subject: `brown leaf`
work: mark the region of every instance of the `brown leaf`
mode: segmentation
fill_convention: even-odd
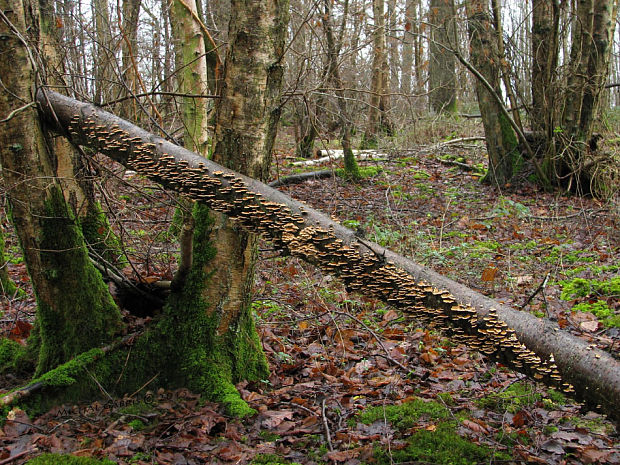
[[[591,320],[593,321],[588,321],[580,323],[580,328],[584,331],[593,332],[597,330],[599,326],[599,322],[596,320]]]
[[[462,423],[463,425],[472,431],[479,433],[485,434],[489,434],[486,428],[479,424],[475,422],[465,419]]]
[[[582,450],[578,451],[579,456],[585,464],[602,463],[608,463],[607,459],[611,455],[612,451],[610,450],[602,450],[592,447],[587,447]]]
[[[491,265],[490,265],[483,271],[481,279],[484,282],[490,282],[494,281],[498,270],[497,268]]]
[[[383,319],[384,322],[388,322],[393,320],[399,318],[399,316],[397,312],[393,309],[390,309],[384,314]]]
[[[513,416],[512,421],[512,425],[518,428],[522,427],[524,425],[528,422],[529,418],[529,416],[524,410],[520,410]]]
[[[564,454],[565,452],[563,445],[560,442],[556,440],[549,440],[542,444],[541,447],[542,450],[555,454]]]
[[[267,411],[262,413],[263,418],[261,422],[262,426],[266,428],[272,429],[276,427],[285,420],[291,420],[293,417],[293,410],[283,410],[281,411]]]
[[[335,451],[327,453],[326,455],[328,459],[337,462],[344,462],[351,459],[358,457],[361,451],[360,449],[349,449],[351,450],[339,451]]]

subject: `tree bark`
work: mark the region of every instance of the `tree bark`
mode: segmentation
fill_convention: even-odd
[[[75,143],[94,147],[118,161],[148,176],[153,180],[202,202],[227,215],[241,228],[265,235],[278,248],[319,266],[326,271],[340,276],[347,287],[384,300],[421,322],[431,323],[450,334],[454,339],[536,379],[572,392],[592,406],[600,405],[611,417],[618,418],[620,399],[620,363],[608,354],[561,330],[556,324],[513,309],[473,291],[386,249],[357,237],[354,232],[336,223],[326,216],[257,181],[231,171],[147,132],[97,108],[51,92],[50,100],[63,132],[67,129]],[[40,97],[43,114],[51,121],[52,111]]]
[[[77,150],[65,138],[56,138],[52,140],[56,175],[68,204],[79,225],[92,253],[102,258],[109,263],[117,265],[124,263],[124,258],[118,239],[110,227],[109,222],[100,205],[95,199],[94,188],[89,166],[86,159],[82,158]],[[52,0],[39,0],[41,19],[41,27],[39,32],[38,45],[45,58],[46,84],[56,86],[62,89],[70,89],[64,79],[68,65],[63,59],[62,48],[62,40],[55,22],[54,6]],[[107,2],[99,2],[102,8],[107,9]]]
[[[341,135],[340,139],[344,154],[345,173],[353,179],[357,179],[360,177],[359,168],[351,147],[351,121],[346,101],[338,63],[338,52],[334,39],[332,21],[331,0],[324,0],[324,13],[322,22],[327,44],[327,55],[328,65],[327,77],[328,81],[332,83],[335,89],[336,99],[339,111],[339,115],[341,130]]]
[[[139,15],[141,4],[141,0],[122,0],[122,22],[120,18],[120,12],[116,12],[119,17],[119,26],[121,29],[121,73],[122,81],[121,96],[126,96],[130,97],[138,92],[137,59],[137,43]],[[132,118],[137,121],[139,118],[139,113],[134,99],[130,98],[121,104],[119,113],[127,118]]]
[[[431,109],[438,113],[456,113],[456,60],[454,55],[451,51],[455,46],[455,32],[456,13],[453,0],[431,0],[429,13],[431,26],[431,34],[429,48],[430,52],[429,75],[429,98]]]
[[[376,148],[377,144],[377,137],[380,132],[391,132],[391,127],[387,114],[389,98],[386,94],[386,90],[389,85],[389,70],[387,65],[386,44],[385,19],[385,5],[384,0],[373,0],[373,57],[371,74],[370,95],[368,119],[361,146],[362,149]]]
[[[5,15],[0,22],[0,54],[4,58],[0,62],[0,71],[5,91],[0,93],[0,114],[7,115],[21,108],[4,124],[0,133],[0,158],[4,180],[11,209],[11,216],[22,248],[37,300],[37,317],[34,335],[29,341],[33,351],[38,350],[37,372],[42,373],[78,354],[112,339],[121,326],[120,314],[98,272],[91,264],[82,234],[64,198],[61,185],[55,180],[57,160],[53,151],[53,142],[40,126],[37,110],[27,105],[34,100],[35,70],[24,38],[28,36],[32,43],[38,43],[40,39],[37,35],[41,28],[39,3],[31,0],[0,0],[0,9]]]
[[[405,13],[405,23],[402,40],[403,44],[402,48],[401,77],[401,83],[400,92],[406,95],[410,94],[412,90],[411,87],[412,76],[414,72],[413,67],[413,43],[416,39],[413,35],[412,31],[413,25],[416,20],[416,4],[417,0],[406,0]]]
[[[178,43],[179,59],[179,86],[182,93],[191,94],[206,95],[210,94],[207,78],[207,65],[205,45],[200,25],[197,20],[197,8],[196,0],[174,0],[171,9],[171,21],[174,38]],[[208,99],[184,97],[182,107],[184,130],[184,145],[189,149],[205,156],[207,155],[209,134],[208,127]]]
[[[111,27],[108,0],[93,0],[92,5],[92,14],[94,19],[96,43],[95,44],[96,54],[94,57],[94,102],[99,105],[104,102],[110,99],[110,90],[112,65],[111,60],[113,45],[110,31]]]
[[[554,111],[555,93],[552,88],[553,78],[557,64],[559,47],[559,7],[558,0],[533,0],[532,7],[532,22],[531,45],[532,53],[531,82],[532,104],[530,115],[533,130],[547,132],[554,129],[549,126],[552,124]]]
[[[207,385],[199,386],[204,393],[225,404],[235,414],[242,415],[251,411],[237,395],[233,383],[243,380],[256,381],[268,377],[268,365],[255,329],[251,309],[254,268],[258,252],[256,235],[236,228],[224,214],[211,214],[203,204],[194,207],[196,230],[190,278],[177,293],[176,312],[182,313],[189,297],[198,292],[204,300],[203,308],[209,322],[203,339],[211,341],[208,347],[202,349],[211,362],[206,366],[194,368],[205,370],[204,377],[209,379]],[[283,73],[283,58],[288,19],[288,1],[232,0],[231,14],[221,96],[216,113],[213,160],[257,179],[267,179],[280,113],[280,96]]]
[[[479,79],[476,79],[476,92],[484,127],[489,163],[489,169],[483,181],[496,185],[502,186],[508,182],[519,170],[521,162],[517,139],[509,121],[501,111],[500,104],[491,94]],[[488,0],[473,0],[467,3],[468,28],[470,39],[470,54],[472,64],[486,80],[498,95],[502,95],[500,83],[500,70],[498,60],[497,41],[488,7]]]

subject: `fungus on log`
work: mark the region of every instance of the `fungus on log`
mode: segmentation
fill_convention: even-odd
[[[556,324],[510,308],[377,245],[358,238],[355,233],[320,213],[257,181],[236,173],[185,149],[166,141],[98,108],[51,91],[39,91],[37,97],[44,119],[58,132],[68,137],[73,143],[91,147],[160,184],[209,205],[212,209],[224,213],[243,228],[269,238],[277,248],[314,264],[328,272],[338,275],[348,288],[380,299],[398,308],[411,317],[444,330],[456,341],[463,343],[508,366],[567,393],[572,393],[592,407],[600,406],[609,415],[617,419],[620,402],[620,363],[608,354],[561,330]]]

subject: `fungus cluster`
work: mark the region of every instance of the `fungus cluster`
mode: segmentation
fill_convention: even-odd
[[[153,180],[206,204],[212,209],[228,215],[231,219],[250,231],[262,234],[272,240],[275,246],[286,252],[304,259],[341,278],[348,289],[362,291],[401,309],[411,317],[445,330],[460,342],[540,380],[559,387],[566,392],[572,392],[574,387],[562,381],[553,357],[543,360],[519,341],[514,330],[508,327],[493,310],[481,318],[472,306],[458,303],[450,293],[420,281],[373,251],[366,243],[355,239],[347,243],[337,236],[332,226],[327,228],[311,223],[303,209],[271,201],[251,189],[247,178],[222,168],[209,171],[206,160],[196,155],[187,159],[173,156],[162,151],[163,141],[153,136],[134,137],[117,125],[104,126],[95,124],[93,117],[77,115],[69,123],[69,132],[75,141],[92,146]]]

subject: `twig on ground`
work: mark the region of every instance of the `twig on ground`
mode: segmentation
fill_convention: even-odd
[[[355,321],[359,324],[363,326],[375,339],[379,345],[386,354],[385,358],[391,362],[395,365],[399,367],[407,373],[411,371],[409,369],[389,355],[389,352],[382,342],[378,335],[364,323],[364,322],[347,312],[337,311],[332,312],[347,317]]]
[[[543,294],[543,298],[545,298],[544,295],[544,290],[548,282],[550,274],[550,272],[547,272],[546,276],[542,282],[538,287],[527,299],[521,306],[521,309],[524,309],[538,293],[542,292]],[[546,298],[545,301],[546,303]]]
[[[332,444],[330,431],[326,415],[326,400],[324,397],[322,400],[321,407],[321,411],[323,423],[325,431],[325,435],[327,444],[330,451],[331,452],[333,452],[333,446]]]
[[[37,452],[38,450],[37,448],[33,448],[25,451],[23,451],[15,455],[2,460],[0,460],[0,465],[5,465],[13,461],[17,460],[26,455]]]

